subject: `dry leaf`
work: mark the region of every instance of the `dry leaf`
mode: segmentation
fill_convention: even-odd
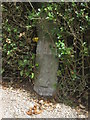
[[[21,33],[24,35],[25,35],[25,32]]]
[[[33,110],[36,110],[37,109],[37,105],[34,105]]]
[[[47,107],[50,105],[47,103],[43,104]]]
[[[40,106],[44,109],[46,108],[44,105]]]
[[[44,101],[42,100],[39,101],[40,104],[44,104]]]
[[[40,107],[36,105],[33,106],[35,107],[30,107],[29,111],[25,113],[27,113],[29,115],[36,114],[40,114],[42,111]]]
[[[20,33],[19,37],[22,37],[22,33]]]
[[[11,40],[7,38],[6,41],[6,42],[10,44],[11,42]]]
[[[33,114],[40,114],[42,111],[43,110],[34,110]]]
[[[30,110],[26,112],[28,115],[32,115],[32,113],[33,115],[32,110]]]
[[[21,33],[20,33],[19,37],[21,37],[25,35],[25,32]]]
[[[53,106],[53,104],[51,103],[48,104],[51,106]]]
[[[33,40],[33,42],[38,42],[39,38],[37,37],[35,37],[31,40]]]
[[[85,109],[85,107],[84,106],[80,104],[80,106],[79,104],[80,108]]]
[[[2,86],[2,89],[5,90],[6,90],[6,87]]]

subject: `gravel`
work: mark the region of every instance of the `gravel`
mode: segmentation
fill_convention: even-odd
[[[42,113],[35,115],[36,114],[31,115],[27,115],[27,113],[26,113],[29,109],[29,108],[34,106],[36,103],[38,106],[37,101],[42,102],[39,104],[43,104],[43,100],[39,101],[36,97],[35,99],[35,94],[31,93],[30,92],[20,88],[16,89],[15,89],[12,87],[4,87],[0,86],[0,103],[1,101],[0,106],[1,104],[0,109],[3,109],[1,110],[0,111],[0,116],[2,115],[1,119],[2,118],[86,118],[88,117],[82,114],[78,114],[78,112],[74,109],[69,106],[64,105],[66,104],[58,103],[54,104],[52,103],[48,103],[50,104],[45,107],[44,105],[44,108],[42,112]],[[45,103],[44,104],[45,106]]]

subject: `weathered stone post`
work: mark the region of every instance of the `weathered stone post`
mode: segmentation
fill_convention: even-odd
[[[36,58],[36,63],[40,64],[39,65],[38,71],[35,72],[37,72],[35,76],[35,80],[34,89],[39,95],[44,96],[52,96],[55,91],[56,87],[55,89],[55,85],[57,82],[57,74],[58,64],[58,60],[52,52],[52,49],[51,51],[50,46],[51,46],[55,45],[53,43],[53,35],[50,34],[52,29],[54,26],[55,25],[51,22],[46,21],[48,20],[42,20],[37,26],[37,31],[39,39],[38,44],[37,42]]]

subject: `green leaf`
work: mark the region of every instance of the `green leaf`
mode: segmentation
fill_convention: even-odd
[[[34,65],[37,67],[40,65],[37,63]]]
[[[31,21],[33,17],[32,16],[28,16],[28,17]]]
[[[2,41],[2,38],[0,38],[0,41]]]
[[[7,55],[10,55],[10,51],[9,52],[8,50]]]
[[[34,77],[34,73],[31,74],[31,79],[35,78]]]
[[[3,69],[5,68],[1,69],[1,75],[5,70]]]
[[[8,32],[12,31],[11,30],[8,26]]]
[[[24,64],[28,64],[26,63],[28,62],[25,58],[24,63]]]
[[[28,70],[26,73],[25,71],[25,75],[28,76],[30,76],[28,75],[30,74]]]
[[[52,11],[52,7],[50,6],[49,5],[48,10]]]
[[[23,71],[24,70],[20,71],[20,75],[23,76]]]
[[[17,29],[14,29],[15,34],[17,31]]]
[[[18,61],[19,66],[23,66],[23,61],[21,60]]]
[[[32,59],[36,58],[35,57],[34,53],[33,55],[32,53]]]

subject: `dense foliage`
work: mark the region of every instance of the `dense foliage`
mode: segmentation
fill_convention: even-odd
[[[51,49],[57,49],[57,53],[55,54],[59,59],[59,68],[57,72],[58,80],[59,84],[58,89],[58,96],[60,100],[64,100],[69,98],[73,98],[73,97],[86,103],[87,105],[88,94],[87,96],[88,86],[88,78],[89,74],[88,72],[90,63],[89,62],[89,52],[90,48],[89,43],[89,29],[90,23],[89,12],[90,8],[89,7],[89,3],[66,3],[62,2],[60,3],[3,3],[3,13],[3,23],[2,27],[3,35],[3,52],[2,56],[3,58],[3,76],[8,76],[13,74],[13,78],[15,76],[20,79],[20,75],[24,80],[29,79],[33,79],[34,77],[34,72],[36,67],[38,67],[38,63],[35,63],[35,54],[36,46],[38,39],[36,28],[36,24],[42,20],[42,14],[46,14],[46,15],[45,19],[49,21],[53,21],[53,23],[57,24],[58,27],[56,29],[52,29],[52,33],[48,33],[46,34],[51,34],[57,38],[53,40],[55,44],[55,47]]]
[[[23,79],[25,79],[32,78],[33,80],[34,75],[35,63],[34,65],[35,60],[34,62],[35,57],[35,53],[33,52],[35,48],[35,44],[32,40],[33,36],[34,38],[35,33],[33,33],[34,29],[35,29],[34,24],[32,26],[32,21],[31,21],[27,18],[30,12],[30,10],[27,11],[27,6],[29,5],[24,5],[23,3],[19,4],[21,3],[14,4],[16,3],[4,3],[3,6],[3,15],[2,13],[3,23],[2,25],[3,29],[2,28],[3,36],[3,55],[2,53],[3,61],[3,74],[5,77],[8,76],[12,76],[18,78],[19,80],[21,75]],[[24,9],[26,8],[26,10]],[[30,6],[29,7],[30,9]]]

